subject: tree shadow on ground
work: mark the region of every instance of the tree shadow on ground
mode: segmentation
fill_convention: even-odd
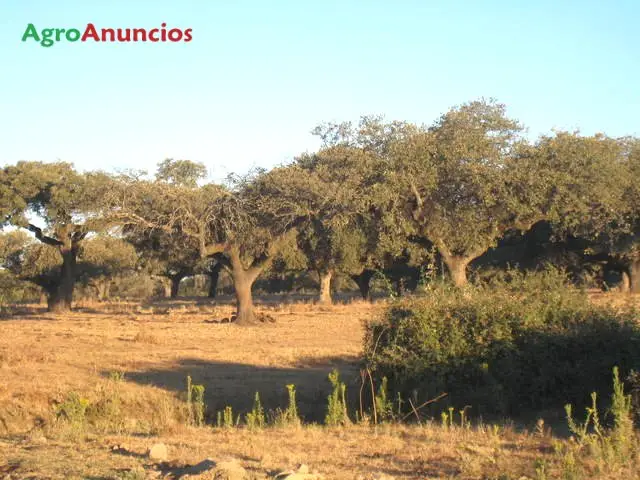
[[[331,391],[328,375],[333,369],[337,369],[347,386],[348,402],[355,406],[358,402],[358,392],[360,387],[359,362],[358,358],[330,357],[330,358],[303,360],[296,363],[295,367],[271,367],[237,363],[219,362],[184,357],[168,368],[155,368],[142,371],[127,373],[126,379],[142,385],[151,385],[175,392],[186,392],[186,377],[191,376],[193,384],[202,384],[205,388],[205,399],[209,423],[215,421],[217,412],[228,406],[232,406],[234,414],[245,413],[251,410],[256,392],[260,394],[262,404],[266,411],[286,408],[288,400],[287,385],[292,384],[296,386],[297,402],[300,414],[306,422],[322,422],[326,413],[327,398]],[[110,372],[102,372],[106,377]]]

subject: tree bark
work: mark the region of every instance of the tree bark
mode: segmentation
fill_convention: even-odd
[[[629,293],[640,293],[640,258],[636,258],[631,260],[628,269],[629,281]]]
[[[456,256],[444,257],[445,266],[446,265],[453,283],[457,287],[461,287],[467,284],[467,274],[466,270],[468,266],[472,259],[467,257]]]
[[[59,226],[56,230],[55,237],[51,237],[44,234],[42,229],[30,223],[27,228],[35,234],[36,239],[45,244],[56,248],[62,257],[62,265],[60,271],[60,275],[55,283],[47,288],[47,297],[48,311],[53,312],[67,312],[71,310],[76,277],[77,255],[81,244],[88,232],[81,227],[68,224]]]
[[[109,278],[99,278],[94,281],[93,285],[96,290],[97,297],[99,301],[107,301],[110,295],[111,279]]]
[[[434,243],[443,260],[446,265],[452,281],[456,287],[464,287],[467,283],[467,268],[470,263],[487,251],[488,247],[483,246],[479,246],[473,250],[469,251],[466,255],[462,255],[454,254],[448,247],[442,239],[436,238]]]
[[[320,294],[319,303],[323,305],[332,305],[331,286],[331,281],[333,272],[330,270],[323,272],[318,272],[320,283]]]
[[[275,254],[282,246],[290,234],[295,232],[291,230],[272,241],[266,250],[261,255],[252,258],[250,265],[246,267],[242,260],[239,246],[231,242],[225,244],[224,256],[220,257],[223,265],[230,273],[233,280],[237,304],[236,323],[240,325],[251,325],[257,323],[252,296],[252,287],[255,281],[258,277],[271,262]]]
[[[233,277],[237,309],[235,322],[240,325],[251,325],[256,323],[252,293],[253,280],[249,274],[244,270],[240,272],[234,270]]]
[[[174,275],[170,277],[169,277],[171,281],[170,294],[170,298],[174,299],[178,297],[179,290],[180,284],[185,275],[179,274],[178,275]]]
[[[235,322],[239,325],[252,325],[257,323],[252,296],[252,287],[259,274],[263,271],[267,264],[266,256],[260,260],[256,260],[248,269],[243,264],[238,247],[232,246],[228,254],[230,266],[230,271],[233,279],[237,309]]]
[[[376,272],[366,269],[357,275],[352,275],[351,277],[357,285],[359,289],[361,295],[364,300],[371,300],[370,291],[370,282]]]
[[[170,280],[171,279],[166,278],[161,281],[164,293],[164,297],[167,298],[171,298],[172,290],[172,284]]]
[[[77,248],[73,247],[61,246],[59,249],[63,262],[61,268],[59,283],[48,292],[47,305],[48,303],[48,311],[58,313],[67,312],[71,310],[75,283],[77,256]]]
[[[207,273],[210,281],[208,291],[208,298],[215,298],[217,295],[217,290],[220,272],[222,267],[222,263],[218,262],[212,267],[211,267]]]
[[[626,271],[622,271],[621,274],[621,282],[619,286],[619,291],[622,293],[629,293],[630,291],[630,279],[629,275]]]
[[[47,311],[54,313],[65,313],[71,311],[71,303],[61,290],[57,288],[48,295],[47,300]]]

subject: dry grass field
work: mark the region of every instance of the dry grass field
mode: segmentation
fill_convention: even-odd
[[[142,307],[130,304],[81,304],[71,315],[53,316],[34,306],[0,321],[0,479],[41,479],[214,478],[187,474],[185,468],[209,458],[215,460],[235,459],[258,478],[303,464],[323,474],[325,479],[421,479],[434,478],[487,479],[554,478],[537,476],[535,464],[547,459],[552,470],[556,458],[552,444],[556,441],[548,431],[533,432],[501,426],[479,426],[445,429],[436,422],[426,425],[359,425],[329,428],[318,425],[271,427],[256,432],[243,428],[215,428],[216,412],[230,405],[237,414],[251,410],[254,393],[259,391],[266,411],[285,407],[287,400],[286,384],[296,384],[299,412],[307,423],[322,423],[330,387],[326,375],[336,367],[347,383],[347,396],[355,402],[360,385],[359,366],[364,323],[374,318],[382,304],[354,303],[326,307],[301,304],[262,306],[277,322],[249,328],[210,322],[231,314],[232,308],[186,301]],[[117,395],[117,419],[96,417],[91,428],[56,422],[56,410],[72,391],[92,405],[105,405]],[[183,393],[188,374],[195,384],[204,384],[208,427],[186,426]],[[155,462],[146,457],[147,448],[160,441],[168,446],[168,461]]]

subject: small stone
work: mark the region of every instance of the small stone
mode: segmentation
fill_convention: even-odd
[[[234,460],[219,462],[216,466],[214,480],[247,480],[248,476],[247,471],[240,465],[238,461]]]
[[[298,468],[297,473],[304,474],[308,474],[310,473],[309,468],[306,464],[300,464]]]
[[[277,480],[321,480],[325,477],[319,474],[312,474],[308,472],[308,466],[306,470],[302,472],[300,471],[286,471],[278,474],[275,478]]]
[[[166,445],[162,443],[157,443],[159,444],[155,444],[149,449],[148,456],[151,460],[160,461],[166,461],[168,457],[168,453]]]
[[[37,435],[39,436],[35,436],[32,440],[33,443],[36,444],[42,445],[47,443],[48,441],[48,439],[43,435]]]

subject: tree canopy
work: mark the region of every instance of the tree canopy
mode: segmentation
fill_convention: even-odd
[[[151,176],[141,172],[113,175],[97,172],[79,172],[69,163],[20,162],[0,168],[0,225],[19,228],[2,236],[4,269],[41,286],[48,293],[50,310],[70,309],[74,285],[80,281],[93,284],[101,297],[105,297],[109,279],[132,269],[163,280],[174,297],[183,278],[201,273],[209,275],[213,294],[221,268],[227,271],[234,283],[238,323],[252,324],[258,319],[254,312],[252,289],[257,278],[279,257],[275,270],[292,267],[314,270],[321,286],[320,302],[331,302],[332,278],[351,276],[366,298],[374,271],[392,276],[419,267],[437,252],[453,283],[461,288],[467,281],[469,265],[508,240],[538,224],[550,225],[552,242],[578,238],[583,261],[598,261],[620,272],[630,291],[640,290],[640,188],[636,179],[640,174],[640,141],[635,138],[612,138],[602,134],[585,136],[575,132],[555,132],[530,142],[521,123],[507,115],[505,105],[484,99],[456,106],[427,126],[369,116],[362,117],[358,123],[324,123],[312,131],[323,143],[317,151],[302,153],[286,164],[229,177],[225,182],[208,182],[206,166],[190,160],[164,159]]]

